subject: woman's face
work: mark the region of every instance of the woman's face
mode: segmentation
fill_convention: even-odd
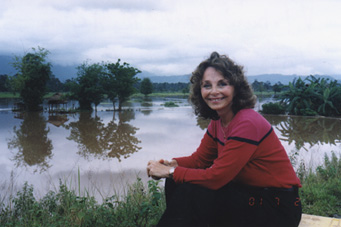
[[[201,83],[201,93],[202,97],[206,103],[209,107],[217,112],[221,116],[231,111],[232,102],[234,94],[234,86],[230,85],[228,79],[224,78],[224,77],[220,72],[216,70],[212,67],[208,67],[205,71]]]

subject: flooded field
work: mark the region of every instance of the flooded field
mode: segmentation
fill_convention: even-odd
[[[97,112],[85,112],[73,114],[50,114],[46,112],[36,112],[23,114],[11,111],[14,100],[0,100],[0,200],[8,197],[11,192],[21,188],[25,181],[34,186],[36,196],[41,197],[49,190],[58,190],[60,180],[74,189],[80,187],[91,194],[104,198],[116,193],[123,193],[126,185],[140,177],[144,182],[148,181],[145,170],[148,160],[153,159],[157,160],[161,158],[168,159],[179,156],[190,155],[197,147],[206,130],[208,121],[201,121],[197,119],[186,99],[174,98],[157,98],[159,99],[133,100],[124,106],[124,110],[120,112],[113,112],[111,103],[101,103]],[[341,150],[341,119],[283,116],[265,116],[272,125],[296,168],[302,163],[308,168],[313,168],[323,163],[324,154],[330,155],[332,151],[339,155]],[[174,101],[179,107],[163,107],[166,101]]]

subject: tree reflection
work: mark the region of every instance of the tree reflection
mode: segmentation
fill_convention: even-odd
[[[98,116],[92,117],[92,112],[81,112],[78,121],[70,123],[67,127],[71,129],[68,139],[73,140],[78,143],[79,153],[82,157],[88,158],[90,155],[99,158],[108,158],[106,157],[116,158],[121,162],[121,155],[125,158],[129,157],[129,155],[136,152],[141,149],[137,144],[141,142],[134,136],[138,128],[126,123],[135,118],[134,112],[128,110],[118,112],[118,123],[115,118],[116,112],[113,113],[113,118],[106,126]]]
[[[8,148],[12,150],[18,149],[18,151],[13,158],[16,162],[16,166],[37,166],[36,171],[40,170],[41,173],[46,170],[50,167],[47,160],[52,158],[52,151],[53,147],[52,142],[47,136],[50,131],[46,124],[46,120],[43,115],[39,112],[28,112],[21,115],[23,120],[18,130],[15,125],[13,129],[15,136],[8,141]]]
[[[119,119],[118,124],[115,123],[115,113],[114,111],[113,119],[104,130],[103,144],[105,144],[106,148],[109,157],[114,157],[121,161],[121,155],[125,158],[129,157],[131,154],[136,152],[142,148],[137,145],[141,142],[134,136],[138,128],[134,127],[128,123],[126,123],[135,118],[135,115],[133,111],[122,111],[118,113]]]
[[[79,112],[79,120],[76,122],[72,122],[66,126],[67,129],[71,129],[70,136],[66,139],[73,140],[78,143],[78,147],[79,149],[78,154],[84,157],[88,157],[91,154],[95,156],[103,156],[103,147],[100,141],[101,136],[102,138],[102,133],[104,126],[100,118],[96,115],[92,118],[92,111],[88,111],[84,112]]]
[[[311,147],[317,144],[330,144],[334,145],[341,142],[341,135],[339,130],[341,127],[341,122],[340,120],[325,118],[316,118],[300,117],[296,117],[290,116],[285,120],[281,121],[276,127],[284,138],[283,141],[286,141],[290,144],[294,142],[297,150],[304,148],[304,144],[308,143]]]

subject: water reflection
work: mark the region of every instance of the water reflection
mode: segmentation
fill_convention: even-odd
[[[119,119],[117,125],[115,122],[115,111],[112,119],[104,130],[103,143],[105,148],[108,152],[108,156],[116,158],[121,162],[121,157],[128,158],[131,154],[137,152],[142,148],[137,145],[142,142],[134,136],[139,129],[127,123],[136,117],[134,111],[123,111],[118,113]]]
[[[336,145],[337,143],[341,143],[341,133],[340,135],[341,121],[338,119],[325,118],[307,117],[283,116],[266,116],[270,123],[278,129],[281,135],[281,140],[288,142],[289,145],[294,143],[296,149],[298,150],[302,149],[308,150],[304,143],[308,143],[311,147],[318,144],[325,144]]]
[[[56,114],[49,114],[48,118],[48,122],[52,124],[57,127],[59,127],[64,124],[64,123],[68,121],[68,119],[67,115],[63,114],[64,115]]]
[[[78,121],[69,123],[65,128],[70,129],[70,136],[66,139],[76,141],[78,145],[78,151],[77,153],[81,156],[86,158],[90,155],[101,156],[103,152],[103,148],[100,142],[100,137],[101,139],[102,132],[104,125],[101,120],[98,116],[92,117],[92,112],[89,111],[85,112],[80,112]]]
[[[17,150],[15,154],[13,159],[15,162],[17,167],[27,165],[32,166],[36,166],[36,170],[42,172],[46,170],[50,167],[48,163],[52,156],[52,151],[53,147],[52,142],[47,136],[50,130],[46,124],[46,120],[42,113],[36,112],[32,112],[28,113],[24,113],[15,116],[18,118],[23,119],[23,120],[18,128],[15,125],[13,128],[14,134],[15,134],[13,138],[8,140],[8,148],[11,150]]]
[[[91,112],[81,112],[79,115],[79,120],[76,122],[72,122],[65,127],[70,130],[70,136],[66,138],[77,142],[78,146],[78,154],[83,157],[89,159],[89,157],[103,158],[104,159],[108,157],[117,158],[120,162],[122,157],[127,158],[131,154],[136,152],[142,148],[137,145],[141,142],[134,136],[138,129],[127,123],[136,117],[134,111],[125,110],[117,113],[113,111],[113,118],[106,126],[96,114],[93,118]],[[116,113],[118,116],[118,121],[115,120]]]

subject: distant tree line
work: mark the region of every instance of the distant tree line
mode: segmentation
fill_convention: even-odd
[[[256,80],[251,84],[251,85],[254,91],[262,93],[263,92],[274,92],[275,94],[275,95],[280,92],[288,89],[288,86],[282,84],[280,81],[272,85],[269,81],[263,82]]]
[[[118,109],[121,110],[123,103],[128,100],[131,95],[139,91],[146,96],[152,93],[167,92],[178,92],[189,93],[189,83],[152,83],[148,77],[141,80],[135,76],[141,71],[118,59],[115,63],[108,62],[94,63],[85,62],[77,67],[77,77],[62,82],[52,74],[51,67],[51,63],[47,62],[48,50],[38,47],[38,49],[32,48],[32,52],[28,53],[22,57],[15,57],[13,65],[18,72],[14,76],[0,75],[0,92],[18,92],[27,110],[39,110],[43,101],[43,97],[49,92],[66,92],[69,99],[76,100],[79,102],[80,109],[90,110],[93,106],[97,107],[104,98],[110,99],[115,110],[116,103],[118,103]],[[287,111],[287,113],[297,115],[308,115],[341,116],[341,85],[336,81],[331,81],[328,79],[311,77],[304,80],[300,78],[285,86],[280,82],[273,85],[269,82],[260,82],[256,80],[251,84],[255,92],[269,92],[280,93],[281,102],[279,107],[284,107],[279,111]],[[269,109],[275,109],[271,105]]]
[[[49,51],[43,48],[38,47],[38,49],[32,48],[31,52],[26,54],[22,57],[16,56],[13,63],[12,63],[17,72],[14,76],[1,75],[0,88],[0,92],[18,92],[22,100],[25,110],[31,111],[40,110],[44,95],[48,92],[68,92],[68,98],[79,101],[80,109],[92,109],[92,104],[96,108],[105,96],[111,100],[115,106],[116,100],[120,111],[123,103],[137,90],[133,86],[140,80],[135,76],[141,72],[124,61],[122,64],[119,58],[116,63],[106,62],[108,63],[96,63],[92,64],[85,62],[77,67],[78,72],[76,78],[73,78],[63,83],[51,73],[51,63],[47,62],[47,58]]]
[[[189,83],[152,83],[148,77],[141,80],[135,76],[141,71],[118,59],[115,63],[108,62],[94,63],[85,62],[77,67],[77,77],[62,82],[52,74],[51,67],[51,63],[47,62],[48,50],[39,47],[31,49],[33,50],[22,57],[15,56],[13,64],[17,72],[14,76],[0,75],[0,92],[8,92],[19,93],[26,110],[32,111],[41,109],[43,98],[48,92],[63,92],[68,94],[66,98],[79,101],[79,109],[92,109],[92,105],[96,109],[100,102],[105,98],[110,99],[115,110],[116,103],[118,103],[118,109],[121,110],[123,103],[134,93],[140,92],[146,96],[154,92],[180,92],[189,93]]]

